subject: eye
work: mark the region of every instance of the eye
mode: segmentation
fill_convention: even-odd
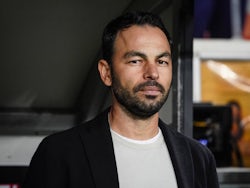
[[[162,66],[167,66],[168,65],[168,61],[162,60],[158,60],[158,64]]]
[[[132,60],[127,63],[134,65],[138,65],[142,63],[142,60]]]

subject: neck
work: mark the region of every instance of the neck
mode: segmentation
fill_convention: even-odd
[[[109,122],[111,129],[121,135],[131,139],[138,140],[146,140],[151,138],[157,135],[158,131],[159,131],[158,122],[159,115],[157,113],[150,117],[145,119],[145,118],[141,119],[137,118],[134,118],[126,113],[123,109],[113,106],[110,111],[109,116]]]

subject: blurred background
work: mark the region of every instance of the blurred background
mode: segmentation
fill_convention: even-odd
[[[250,168],[250,68],[250,0],[195,0],[194,9],[193,71],[193,79],[194,123],[194,137],[202,143],[211,149],[216,157],[219,175],[219,177],[224,179],[220,187],[250,187],[246,180],[249,166]]]

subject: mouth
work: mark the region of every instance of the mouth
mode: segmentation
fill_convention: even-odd
[[[134,92],[139,92],[147,96],[157,96],[163,93],[164,93],[164,89],[163,86],[155,81],[150,81],[143,83],[138,85],[138,86],[134,88]]]
[[[153,86],[146,86],[142,88],[141,88],[140,92],[141,92],[145,95],[157,96],[158,95],[162,93],[161,89],[159,87]]]

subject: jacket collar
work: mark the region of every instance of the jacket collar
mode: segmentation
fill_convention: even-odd
[[[81,126],[80,127],[80,134],[84,147],[84,149],[88,158],[94,181],[96,185],[96,188],[101,188],[105,187],[114,188],[119,188],[118,176],[115,158],[113,145],[108,123],[108,109],[106,111],[93,120]]]
[[[192,162],[191,153],[190,149],[183,135],[173,130],[170,129],[168,125],[164,124],[160,119],[159,124],[159,126],[161,129],[170,155],[175,172],[177,181],[178,187],[183,188],[192,188],[194,187],[193,176],[193,171],[194,171]]]

